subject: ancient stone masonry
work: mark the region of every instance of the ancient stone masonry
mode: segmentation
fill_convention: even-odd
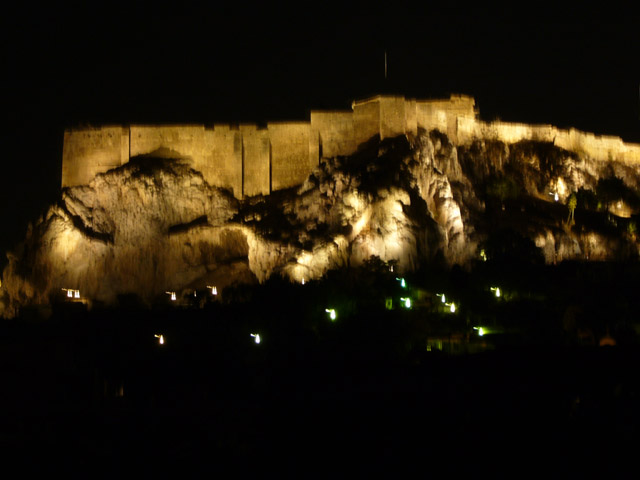
[[[617,261],[637,258],[640,253],[636,222],[640,207],[632,194],[640,185],[640,145],[622,143],[621,139],[548,126],[479,121],[472,97],[454,96],[444,100],[414,100],[396,96],[380,96],[355,102],[346,111],[311,111],[308,121],[229,125],[123,125],[65,131],[62,185],[66,187],[59,200],[31,228],[2,273],[0,315],[14,317],[23,307],[45,306],[64,293],[77,291],[83,301],[117,306],[120,296],[134,294],[149,306],[168,299],[166,294],[192,295],[200,289],[264,281],[277,274],[298,283],[321,278],[331,270],[361,265],[374,256],[397,263],[397,273],[414,271],[435,260],[450,265],[471,265],[491,238],[498,203],[488,198],[487,180],[500,180],[496,175],[507,163],[522,198],[538,199],[503,206],[510,230],[535,244],[547,264],[571,260]],[[567,223],[569,195],[582,189],[597,192],[599,181],[614,175],[624,183],[624,195],[588,215],[580,215],[575,229]]]
[[[321,159],[354,153],[360,145],[378,134],[381,139],[402,135],[416,135],[419,128],[430,130],[435,129],[447,134],[454,144],[466,144],[477,138],[502,140],[508,144],[527,139],[551,142],[565,149],[582,152],[595,159],[639,163],[640,159],[640,145],[623,143],[619,137],[603,137],[574,130],[561,130],[549,125],[528,125],[500,122],[485,123],[478,120],[474,98],[454,94],[447,100],[424,100],[406,99],[401,96],[377,96],[369,99],[354,101],[350,111],[311,111],[309,121],[268,123],[265,129],[253,124],[229,125],[217,124],[210,128],[203,125],[151,125],[105,126],[95,128],[66,130],[64,135],[62,187],[87,184],[98,174],[122,165],[138,155],[186,160],[211,185],[229,189],[238,198],[266,194],[302,184]]]

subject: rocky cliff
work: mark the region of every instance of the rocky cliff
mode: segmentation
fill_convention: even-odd
[[[324,159],[301,187],[238,201],[228,192],[207,185],[202,175],[180,160],[140,158],[100,175],[88,185],[64,189],[59,203],[28,229],[25,240],[9,257],[0,292],[0,315],[13,316],[24,306],[47,305],[63,295],[63,289],[77,289],[84,301],[115,304],[122,295],[134,294],[148,304],[167,297],[167,292],[193,292],[215,285],[220,290],[233,283],[260,282],[277,273],[298,282],[319,278],[331,269],[358,264],[373,256],[396,263],[399,272],[414,271],[435,262],[468,266],[482,259],[506,261],[512,256],[550,263],[571,259],[590,260],[623,260],[638,257],[637,216],[640,211],[640,165],[593,158],[546,143],[528,141],[511,144],[479,139],[464,146],[454,146],[443,133],[422,131],[416,136],[369,140],[353,156]]]

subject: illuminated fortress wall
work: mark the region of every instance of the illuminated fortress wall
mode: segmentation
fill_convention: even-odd
[[[354,132],[353,112],[347,111],[311,111],[310,120],[312,137],[315,142],[316,138],[318,142],[319,157],[323,157],[328,158],[343,155],[348,155],[356,150],[356,142]]]
[[[88,184],[96,175],[118,167],[129,160],[129,128],[120,126],[105,126],[100,128],[91,128],[80,130],[66,130],[64,136],[62,174],[62,187],[66,186]]]
[[[210,128],[202,125],[150,125],[108,126],[65,131],[63,152],[62,187],[87,184],[98,174],[120,166],[137,156],[150,156],[162,158],[178,158],[189,162],[192,167],[200,172],[209,184],[231,190],[236,197],[263,195],[302,184],[321,159],[352,154],[365,142],[377,135],[382,139],[402,135],[416,135],[419,127],[428,130],[435,129],[447,134],[454,144],[466,144],[477,138],[500,140],[509,143],[525,140],[552,142],[557,146],[584,154],[595,159],[639,163],[640,159],[640,145],[623,143],[619,137],[598,136],[574,130],[561,130],[549,125],[529,125],[500,122],[485,123],[478,120],[474,98],[453,94],[448,100],[417,100],[396,96],[379,96],[353,102],[351,110],[337,111],[311,111],[309,121],[268,123],[264,128],[251,123],[234,126],[217,124]]]
[[[253,196],[263,194],[269,194],[270,190],[270,151],[269,132],[265,129],[259,128],[255,125],[248,124],[239,126],[242,137],[242,184],[237,191],[234,187],[234,192],[241,191],[244,196]],[[208,183],[216,184],[207,179]]]
[[[319,158],[318,137],[312,138],[311,124],[306,122],[294,123],[284,122],[282,123],[268,123],[268,133],[271,149],[271,190],[278,190],[293,187],[301,184],[318,164]]]
[[[563,130],[550,125],[530,125],[514,123],[498,122],[487,123],[465,117],[457,117],[457,139],[460,144],[470,143],[475,138],[498,140],[508,143],[513,143],[524,140],[531,140],[545,142],[550,142],[561,148],[579,153],[595,160],[608,161],[616,161],[634,164],[640,164],[640,144],[624,143],[621,138],[610,136],[600,136],[590,133],[581,132],[575,129]]]

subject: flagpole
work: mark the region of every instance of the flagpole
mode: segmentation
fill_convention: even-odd
[[[385,49],[384,54],[384,75],[385,81],[387,78],[387,52]]]

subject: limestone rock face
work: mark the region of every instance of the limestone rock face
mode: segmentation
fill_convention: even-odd
[[[589,158],[544,143],[524,142],[509,144],[479,139],[465,146],[454,146],[444,134],[434,131],[409,138],[404,136],[381,141],[374,137],[350,157],[325,158],[301,187],[238,201],[228,192],[208,185],[201,174],[178,160],[139,158],[98,176],[87,185],[64,189],[59,203],[27,230],[26,239],[10,256],[0,284],[0,315],[13,316],[24,306],[47,305],[64,294],[63,289],[75,289],[88,301],[114,305],[122,294],[134,294],[149,305],[171,292],[193,292],[214,284],[220,289],[233,283],[262,282],[277,273],[297,282],[320,278],[330,269],[360,264],[374,255],[397,264],[398,272],[412,271],[432,261],[466,265],[478,259],[481,247],[501,246],[494,232],[506,229],[524,238],[547,264],[568,259],[618,259],[638,256],[635,222],[640,209],[637,193],[640,186],[639,166]],[[576,223],[567,222],[569,196],[577,192],[580,199],[576,216],[587,220]],[[600,203],[590,213],[580,207],[597,192]],[[616,195],[603,195],[609,184],[625,191]]]
[[[184,287],[198,280],[206,281],[209,272],[221,266],[232,269],[235,258],[246,258],[248,246],[242,228],[228,222],[237,212],[237,203],[228,193],[208,186],[197,172],[178,162],[148,159],[132,162],[123,167],[98,176],[88,185],[65,189],[59,204],[54,206],[27,233],[25,241],[11,257],[4,273],[6,291],[9,298],[8,312],[13,312],[22,304],[47,304],[65,288],[79,290],[84,298],[113,304],[119,294],[135,293],[148,302],[166,291]]]

